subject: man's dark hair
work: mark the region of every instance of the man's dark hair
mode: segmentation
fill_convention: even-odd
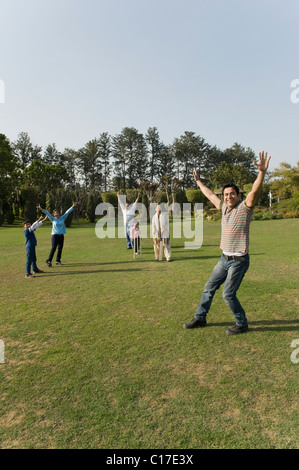
[[[32,223],[28,220],[24,220],[23,222],[23,226],[24,225],[28,223]]]
[[[222,191],[222,195],[224,194],[224,190],[227,188],[232,187],[236,192],[238,196],[240,192],[240,191],[238,186],[232,183],[228,183],[224,185],[223,184]]]

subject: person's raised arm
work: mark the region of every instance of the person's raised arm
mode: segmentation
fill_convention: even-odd
[[[46,214],[46,217],[40,216],[38,220],[33,223],[29,229],[29,231],[33,231],[37,230],[48,217]]]
[[[40,216],[37,222],[42,223],[48,219],[48,215],[44,216],[46,217]]]
[[[257,202],[259,195],[259,193],[263,183],[265,174],[268,168],[271,157],[271,156],[267,157],[267,151],[264,155],[264,151],[263,151],[259,153],[259,163],[253,162],[256,167],[259,171],[258,175],[253,185],[251,190],[248,194],[246,198],[245,202],[248,207],[254,207],[254,206]]]
[[[68,216],[70,213],[71,212],[72,212],[78,203],[77,202],[73,202],[71,207],[61,216],[61,219],[65,220]]]
[[[118,198],[118,202],[121,208],[122,212],[124,212],[125,208],[125,207],[122,201],[118,190],[117,193],[116,192]]]
[[[137,204],[141,195],[142,194],[138,193],[137,199],[136,199],[134,204]]]
[[[45,214],[46,214],[51,222],[52,222],[53,218],[53,217],[46,209],[42,209],[39,203],[36,207],[36,208],[40,210]]]
[[[201,182],[198,176],[196,169],[194,167],[193,172],[194,178],[198,186],[202,192],[218,210],[220,210],[221,204],[221,199],[211,190]]]

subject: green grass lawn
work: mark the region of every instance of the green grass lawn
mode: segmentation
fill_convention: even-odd
[[[200,250],[184,250],[184,240],[172,240],[173,263],[155,262],[151,239],[144,240],[142,260],[134,260],[123,239],[97,239],[93,225],[75,225],[67,230],[62,266],[47,267],[45,263],[50,247],[50,223],[36,231],[38,266],[46,271],[32,279],[25,279],[25,239],[21,225],[0,227],[1,285],[0,312],[0,338],[5,344],[5,363],[0,364],[1,394],[0,421],[0,448],[198,449],[209,448],[298,448],[299,418],[298,405],[299,365],[291,361],[291,342],[299,337],[298,293],[299,255],[299,219],[267,221],[254,221],[251,225],[251,264],[239,291],[239,297],[246,310],[250,329],[245,335],[226,336],[225,329],[234,323],[232,314],[222,300],[221,290],[217,292],[204,329],[186,330],[181,326],[193,317],[204,285],[219,257],[220,222],[204,222],[204,243]]]

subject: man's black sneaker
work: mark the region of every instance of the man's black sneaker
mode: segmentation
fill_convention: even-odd
[[[183,327],[187,329],[197,328],[206,326],[206,320],[196,319],[198,318],[194,318],[189,322],[184,324]]]
[[[226,334],[230,335],[234,335],[246,332],[247,330],[248,332],[248,326],[243,326],[233,325],[235,326],[226,329]]]

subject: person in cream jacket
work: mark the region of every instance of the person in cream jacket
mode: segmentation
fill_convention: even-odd
[[[161,211],[161,207],[159,204],[156,208],[156,213],[152,219],[152,234],[154,245],[154,251],[156,260],[162,259],[162,250],[164,250],[164,254],[167,261],[171,261],[171,250],[169,232],[169,216],[168,212],[163,214]],[[159,252],[161,254],[159,257]]]

